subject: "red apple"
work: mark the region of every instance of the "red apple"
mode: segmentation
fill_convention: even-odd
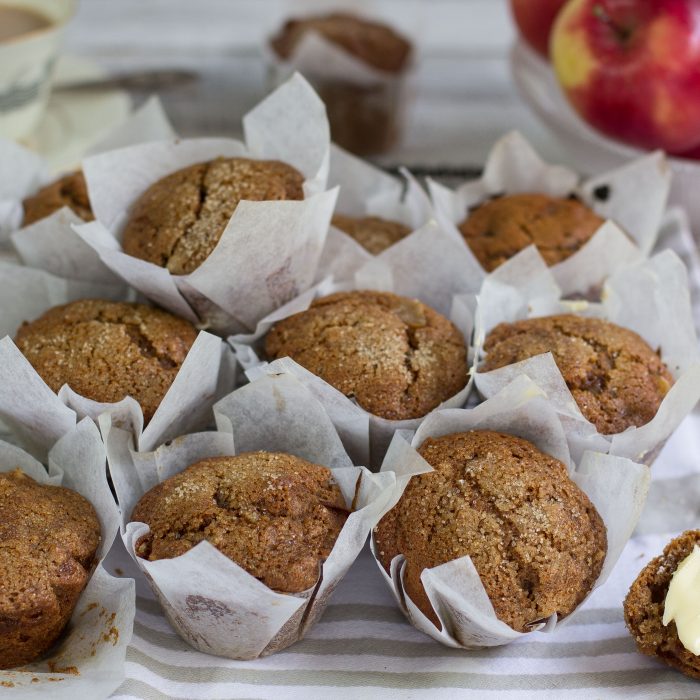
[[[554,69],[564,91],[572,105],[590,125],[608,135],[645,149],[661,148],[674,155],[700,147],[700,0],[569,0],[556,19],[551,36],[550,52]]]
[[[528,44],[546,59],[549,53],[549,44],[551,28],[559,11],[567,0],[511,0],[511,12],[522,36]]]

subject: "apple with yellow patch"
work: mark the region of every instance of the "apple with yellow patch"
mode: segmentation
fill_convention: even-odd
[[[577,112],[593,127],[610,136],[645,149],[661,148],[672,154],[679,154],[700,147],[700,0],[569,0],[557,17],[552,31],[550,53],[555,72],[566,95]]]
[[[545,58],[548,58],[550,35],[552,26],[557,15],[567,0],[511,0],[510,4],[513,17],[521,35],[528,44],[532,48]]]

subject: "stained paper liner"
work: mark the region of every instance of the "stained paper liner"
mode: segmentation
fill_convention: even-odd
[[[79,270],[91,281],[103,266],[157,304],[205,328],[224,333],[250,331],[262,317],[312,285],[338,191],[325,191],[329,158],[329,132],[323,104],[302,76],[295,75],[244,117],[245,142],[210,138],[154,141],[89,157],[83,163],[91,204],[97,221],[72,226],[73,234],[62,241],[64,266]],[[242,201],[236,208],[218,244],[206,260],[189,275],[172,275],[167,269],[123,253],[120,240],[133,205],[149,186],[171,173],[185,167],[220,157],[245,157],[281,160],[298,169],[304,176],[304,201]]]
[[[289,358],[282,358],[267,364],[262,358],[264,337],[276,322],[309,308],[313,300],[340,291],[363,290],[386,291],[417,299],[450,319],[462,334],[468,349],[472,335],[474,296],[456,294],[461,282],[461,270],[450,267],[449,252],[454,242],[431,223],[385,252],[393,251],[391,258],[379,256],[356,272],[353,282],[337,283],[331,279],[326,280],[261,320],[253,334],[231,336],[228,340],[234,349],[237,360],[251,380],[264,375],[283,371],[291,373],[306,385],[334,419],[339,414],[340,434],[349,453],[359,463],[378,468],[395,431],[402,429],[416,429],[423,418],[403,420],[388,420],[367,412],[336,389]],[[449,408],[465,406],[473,383],[470,378],[464,388],[440,406]],[[422,252],[428,249],[424,242],[423,235],[433,238],[432,256],[425,255],[421,265],[416,264]],[[369,423],[369,443],[366,442],[366,427]]]
[[[602,570],[592,590],[605,582],[633,531],[642,511],[650,480],[649,468],[625,458],[587,451],[575,459],[557,411],[541,389],[525,376],[520,376],[487,401],[472,409],[440,410],[430,414],[415,433],[400,432],[395,435],[382,466],[382,471],[396,472],[398,482],[408,483],[411,474],[428,472],[432,469],[416,450],[427,438],[474,430],[492,430],[520,437],[530,441],[543,452],[561,461],[567,466],[571,478],[587,495],[598,511],[607,529],[608,550]],[[403,585],[405,559],[401,554],[393,559],[388,574],[377,558],[377,544],[372,536],[371,548],[383,577],[393,593],[400,608],[414,626],[447,646],[468,649],[503,645],[531,633],[517,632],[496,617],[493,607],[470,557],[466,556],[423,571],[421,581],[441,624],[440,629],[420,611],[410,598]],[[533,625],[532,631],[552,632],[574,618],[584,602],[560,622],[555,616]]]
[[[210,409],[217,398],[229,392],[235,384],[235,361],[229,347],[216,336],[206,332],[200,332],[169,389],[145,429],[141,409],[133,398],[128,397],[117,403],[100,403],[81,396],[64,385],[57,394],[52,391],[13,342],[13,338],[22,321],[35,319],[51,307],[80,299],[103,298],[121,301],[120,288],[61,279],[40,270],[0,263],[0,275],[3,291],[0,297],[0,380],[4,390],[0,393],[0,419],[11,428],[22,446],[40,459],[44,458],[49,448],[79,420],[87,416],[95,420],[103,413],[109,413],[113,421],[130,430],[136,437],[139,448],[146,450],[185,431],[204,428],[210,420]]]
[[[173,627],[185,641],[201,652],[238,659],[252,659],[278,651],[300,639],[320,617],[331,594],[361,550],[371,529],[396,501],[398,486],[393,473],[373,474],[364,467],[354,467],[331,420],[319,401],[292,375],[278,374],[258,379],[226,397],[215,406],[218,432],[185,435],[149,453],[134,453],[130,435],[114,426],[102,425],[108,454],[109,468],[122,510],[122,536],[126,547],[147,578]],[[148,525],[128,521],[134,506],[146,491],[200,459],[257,450],[285,452],[331,468],[348,506],[355,505],[328,558],[323,562],[316,586],[299,594],[284,594],[273,591],[205,541],[178,558],[150,562],[135,555],[136,543],[148,530]]]
[[[474,373],[475,387],[482,396],[492,397],[519,375],[526,375],[544,390],[566,428],[577,460],[584,450],[590,449],[632,459],[650,465],[667,439],[700,399],[700,350],[694,326],[686,268],[676,254],[668,249],[648,259],[618,269],[604,284],[601,303],[563,301],[551,271],[531,247],[487,277],[478,296],[474,338],[476,367],[484,357],[483,344],[488,333],[499,323],[564,313],[570,313],[600,317],[637,333],[654,349],[658,349],[661,357],[676,381],[663,400],[655,417],[648,424],[613,435],[601,435],[581,412],[549,352],[496,370]]]
[[[101,524],[101,542],[96,555],[97,565],[79,600],[70,622],[57,644],[44,658],[16,669],[0,671],[0,683],[11,698],[55,698],[59,700],[73,700],[76,696],[99,700],[109,697],[125,678],[125,654],[132,635],[135,610],[135,588],[133,579],[114,578],[105,571],[102,562],[110,548],[119,529],[119,513],[106,479],[106,452],[96,425],[92,421],[83,420],[63,436],[48,453],[48,473],[43,465],[14,445],[0,441],[0,473],[18,468],[37,482],[64,486],[81,494],[94,506]]]
[[[565,260],[552,266],[552,273],[565,296],[596,293],[606,278],[619,267],[648,256],[653,248],[661,226],[669,194],[671,175],[665,156],[660,152],[654,152],[611,172],[582,181],[574,171],[564,167],[545,163],[523,136],[516,132],[511,132],[496,143],[488,157],[482,177],[465,183],[454,191],[432,180],[428,184],[438,223],[469,249],[470,265],[465,272],[474,283],[473,291],[477,291],[487,274],[464,241],[457,227],[467,216],[471,209],[498,195],[524,193],[541,193],[556,197],[575,196],[607,221],[581,249]]]

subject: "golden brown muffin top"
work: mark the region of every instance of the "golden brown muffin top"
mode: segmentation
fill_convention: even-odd
[[[23,226],[27,226],[49,216],[65,206],[69,208],[84,221],[93,221],[94,217],[88,196],[86,183],[82,171],[76,171],[62,177],[40,189],[36,194],[26,198],[23,202],[24,215]]]
[[[315,31],[329,41],[375,69],[397,74],[409,65],[412,48],[410,42],[386,24],[366,19],[353,14],[338,12],[288,20],[270,43],[273,49],[281,58],[288,59],[296,47],[308,31]]]
[[[379,559],[387,571],[394,556],[404,554],[407,564],[403,581],[411,600],[439,627],[439,623],[420,580],[421,571],[469,555],[499,618],[517,631],[528,632],[530,624],[556,614],[562,619],[580,604],[599,576],[607,551],[606,527],[588,498],[570,478],[564,465],[523,439],[486,430],[478,430],[427,439],[418,450],[435,471],[412,477],[398,504],[382,519],[374,532]]]
[[[499,324],[487,336],[484,346],[487,356],[479,371],[486,372],[518,362],[543,353],[550,352],[582,413],[603,434],[617,434],[633,426],[638,427],[652,420],[674,380],[657,353],[653,351],[641,337],[632,331],[599,318],[587,318],[566,314]]]
[[[188,274],[201,265],[215,248],[240,201],[302,200],[304,178],[295,168],[279,161],[256,160],[245,158],[218,158],[211,161],[196,164],[174,172],[151,185],[134,204],[123,235],[122,246],[127,254],[167,268],[173,274]]]
[[[667,626],[663,625],[664,604],[672,577],[681,562],[692,553],[694,546],[700,543],[700,529],[686,532],[669,543],[661,555],[648,563],[633,583],[624,601],[625,622],[640,652],[646,655],[654,657],[692,678],[700,679],[700,658],[685,648],[678,636],[675,622],[671,621]]]
[[[101,300],[81,300],[50,309],[35,321],[24,323],[17,332],[15,343],[49,387],[56,392],[66,383],[77,393],[98,402],[117,402],[129,395],[138,401],[148,422],[170,387],[197,335],[197,330],[188,322],[164,311],[141,304],[112,302]]]
[[[516,194],[494,198],[473,209],[459,225],[459,229],[474,254],[484,269],[490,272],[531,244],[535,244],[547,264],[551,266],[564,260],[579,250],[594,234],[605,221],[584,204],[573,198],[556,198],[541,194]]]
[[[351,217],[339,214],[335,214],[332,219],[331,224],[350,236],[370,253],[376,256],[411,233],[411,229],[402,223],[374,216],[362,217]]]
[[[280,592],[295,593],[309,589],[317,582],[321,564],[328,557],[347,518],[349,510],[330,469],[287,454],[260,451],[206,459],[196,463],[147,492],[133,510],[131,520],[149,524],[150,532],[139,540],[136,549],[138,555],[151,561],[179,556],[205,540],[269,587]]]
[[[270,360],[288,356],[351,398],[370,413],[389,419],[398,420],[422,417],[466,386],[468,372],[465,342],[459,331],[449,320],[419,301],[384,292],[366,291],[337,293],[318,299],[306,310],[278,322],[269,332],[265,341],[265,353]]]
[[[80,593],[88,581],[101,537],[100,525],[93,506],[79,494],[63,487],[40,484],[16,468],[10,472],[0,473],[0,614],[0,668],[9,668],[26,663],[36,658],[49,648],[68,620]]]

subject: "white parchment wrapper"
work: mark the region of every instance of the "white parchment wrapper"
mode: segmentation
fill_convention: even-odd
[[[37,482],[67,487],[81,494],[94,506],[100,521],[102,539],[96,555],[97,566],[81,596],[68,626],[56,647],[43,659],[14,670],[0,670],[0,682],[12,684],[11,690],[2,691],[13,698],[49,698],[60,700],[72,700],[77,696],[98,700],[108,697],[124,681],[126,649],[131,639],[135,609],[135,588],[133,579],[114,578],[106,572],[101,563],[109,550],[119,529],[119,513],[106,479],[106,452],[96,425],[88,420],[83,420],[62,437],[52,448],[48,456],[48,474],[43,465],[17,447],[0,441],[0,473],[19,468]],[[73,667],[78,673],[66,671]]]
[[[329,187],[340,186],[335,213],[353,217],[375,216],[402,223],[413,231],[401,242],[404,248],[417,247],[415,242],[403,242],[433,219],[432,205],[425,191],[408,171],[402,170],[403,181],[371,165],[367,162],[332,144],[330,154]],[[316,280],[320,281],[331,275],[338,281],[350,279],[357,270],[375,257],[354,239],[338,228],[331,225],[319,265]],[[430,254],[430,244],[427,236],[423,236],[420,241],[426,248],[425,253]],[[465,257],[463,251],[455,246],[455,254]]]
[[[313,300],[338,291],[367,290],[387,291],[419,300],[450,319],[461,332],[469,349],[473,326],[474,296],[457,293],[462,280],[460,266],[452,267],[453,258],[448,257],[454,242],[432,222],[374,259],[357,271],[352,282],[338,283],[329,278],[261,320],[253,334],[232,336],[228,339],[234,349],[238,361],[250,379],[279,371],[289,372],[302,381],[323,405],[336,423],[347,450],[356,462],[378,468],[395,431],[401,429],[416,429],[423,419],[389,420],[369,413],[326,382],[308,371],[289,358],[282,358],[269,364],[262,360],[264,336],[276,322],[309,308]],[[473,384],[470,378],[465,387],[458,393],[440,405],[451,408],[465,405]],[[432,239],[431,254],[420,258],[421,250],[427,252],[429,247],[423,244],[422,235]],[[367,421],[369,424],[369,444],[365,441]]]
[[[438,223],[463,242],[463,238],[457,227],[467,216],[469,210],[498,195],[524,193],[541,193],[556,197],[575,195],[599,215],[608,220],[578,252],[550,268],[564,295],[585,294],[598,289],[606,278],[619,266],[633,262],[650,254],[661,227],[670,188],[671,172],[662,152],[654,152],[611,172],[582,181],[576,173],[564,167],[545,163],[521,134],[512,131],[496,143],[488,157],[482,177],[465,183],[454,191],[432,180],[427,180]],[[465,271],[476,283],[475,292],[487,274],[470,250],[470,268]]]
[[[474,339],[477,364],[484,357],[483,344],[486,336],[498,323],[563,313],[571,313],[600,317],[636,332],[654,349],[659,349],[660,356],[676,381],[663,400],[655,417],[648,424],[613,435],[601,435],[581,413],[550,353],[543,354],[515,364],[485,373],[475,372],[475,386],[481,395],[490,398],[519,375],[525,374],[544,390],[559,414],[571,439],[577,441],[576,460],[584,449],[592,449],[650,464],[669,436],[700,399],[700,350],[694,327],[686,267],[674,252],[667,250],[648,259],[618,269],[604,284],[601,303],[563,301],[550,270],[531,247],[487,277],[478,297]]]
[[[122,534],[126,547],[148,579],[171,624],[184,640],[202,652],[237,659],[251,659],[273,653],[302,638],[322,613],[330,595],[361,550],[372,527],[395,502],[400,488],[393,473],[373,474],[365,468],[353,466],[327,413],[313,395],[291,375],[281,374],[261,378],[222,399],[215,407],[218,432],[191,434],[177,439],[150,453],[134,453],[127,432],[103,425],[110,470],[123,513]],[[134,506],[147,490],[203,458],[259,450],[284,452],[330,467],[349,507],[355,498],[355,506],[327,560],[323,563],[316,586],[299,594],[281,594],[270,589],[205,541],[178,558],[149,562],[135,555],[135,544],[148,530],[148,525],[128,521]],[[354,492],[359,478],[359,495]]]
[[[240,332],[252,329],[260,318],[312,285],[338,190],[325,191],[329,157],[329,131],[324,106],[305,80],[297,74],[244,117],[245,142],[211,138],[155,141],[86,158],[83,165],[96,222],[73,227],[74,237],[63,244],[63,254],[72,268],[83,269],[88,279],[94,279],[96,256],[112,273],[161,306],[193,322],[219,332]],[[304,174],[304,201],[243,201],[237,206],[217,246],[203,264],[188,275],[173,275],[165,268],[125,254],[119,244],[133,204],[149,186],[178,169],[222,156],[283,160]]]
[[[631,535],[642,511],[650,480],[649,468],[625,458],[586,451],[579,460],[574,460],[556,409],[538,386],[525,376],[520,376],[487,401],[472,409],[440,410],[430,414],[415,433],[396,433],[381,469],[396,471],[398,480],[406,469],[415,472],[428,472],[432,469],[416,451],[427,438],[472,430],[494,430],[529,440],[542,451],[560,460],[567,466],[571,478],[588,496],[603,520],[607,530],[608,550],[601,573],[593,589],[603,584],[612,570],[625,544]],[[504,645],[527,634],[515,631],[496,617],[493,607],[470,557],[466,556],[423,571],[421,581],[441,623],[440,630],[417,608],[404,589],[403,582],[405,559],[400,555],[392,560],[389,575],[377,560],[377,564],[403,612],[414,626],[447,646],[468,649]],[[556,615],[545,621],[533,621],[532,631],[551,632],[575,617],[582,604],[562,621],[557,623]],[[376,544],[373,537],[370,545],[376,558]]]
[[[33,227],[29,230],[20,230],[23,216],[22,200],[56,178],[50,172],[47,164],[42,157],[10,140],[0,139],[0,248],[11,242],[25,264],[41,267],[61,276],[70,277],[65,271],[57,267],[52,256],[62,248],[50,238],[51,232],[65,225],[65,217],[55,219],[52,226]],[[94,153],[123,147],[151,140],[173,138],[174,132],[157,97],[148,100],[122,123],[117,126],[108,134],[92,146],[89,152]],[[42,254],[41,242],[48,244],[51,248]],[[72,215],[75,220],[80,221],[79,217]]]
[[[0,297],[0,386],[0,419],[9,426],[24,447],[40,459],[44,458],[48,449],[79,420],[86,416],[96,420],[101,413],[108,412],[114,421],[133,432],[141,449],[147,450],[164,441],[189,430],[201,429],[209,423],[211,407],[217,398],[229,392],[235,384],[235,361],[229,347],[216,336],[204,331],[200,332],[171,386],[145,429],[141,409],[135,400],[128,397],[117,403],[99,403],[78,395],[65,384],[57,394],[50,389],[13,342],[13,338],[22,321],[35,319],[51,307],[84,298],[106,298],[122,302],[118,287],[60,279],[41,270],[0,263],[0,277],[3,291]]]

